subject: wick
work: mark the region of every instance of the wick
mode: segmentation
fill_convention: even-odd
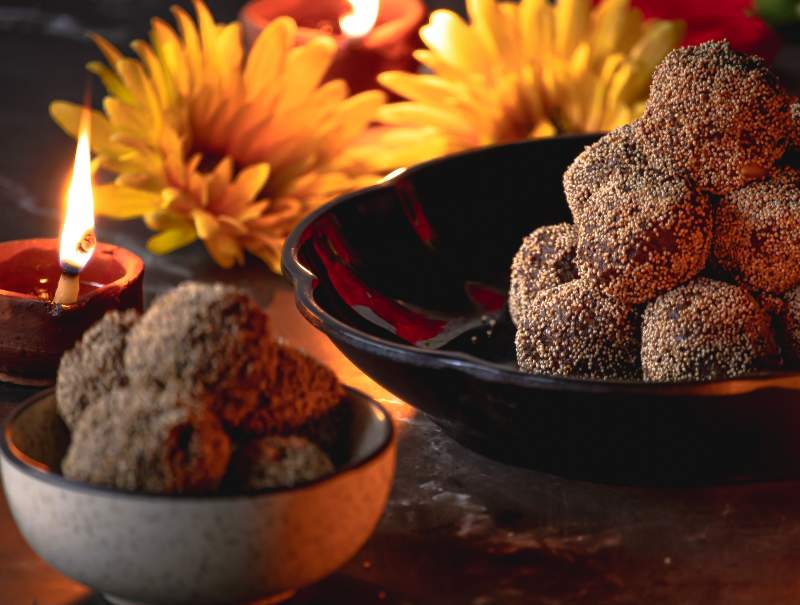
[[[80,281],[79,272],[65,266],[59,280],[53,301],[55,305],[73,304],[77,301],[80,287]]]

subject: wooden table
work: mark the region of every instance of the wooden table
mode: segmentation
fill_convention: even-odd
[[[345,382],[378,398],[391,410],[399,429],[399,456],[395,486],[383,520],[366,546],[349,564],[328,579],[299,593],[291,604],[538,604],[663,604],[788,605],[800,602],[800,483],[778,483],[668,490],[615,487],[570,481],[498,464],[462,448],[442,433],[437,426],[364,376],[296,312],[290,287],[255,262],[232,273],[215,268],[199,245],[166,258],[156,258],[141,250],[147,231],[137,223],[99,222],[99,237],[136,250],[146,260],[148,298],[185,279],[226,280],[248,287],[272,314],[276,332],[333,367]],[[82,64],[96,55],[88,44],[60,36],[4,32],[0,39],[0,141],[0,239],[55,235],[58,230],[56,210],[63,178],[71,162],[74,144],[49,121],[46,104],[54,97],[80,99],[83,82]],[[28,549],[0,497],[0,605],[90,605],[104,602],[88,589],[60,575]],[[5,415],[33,391],[0,385],[0,415]]]

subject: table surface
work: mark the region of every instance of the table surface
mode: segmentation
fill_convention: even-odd
[[[435,424],[364,376],[298,314],[290,287],[255,262],[229,273],[215,268],[199,245],[165,258],[155,258],[141,248],[146,232],[140,224],[99,222],[100,237],[135,250],[145,258],[147,298],[185,279],[225,280],[246,286],[272,314],[276,332],[333,367],[343,381],[376,397],[390,408],[399,429],[397,477],[387,510],[376,532],[358,555],[333,576],[297,594],[291,604],[370,603],[511,604],[610,603],[765,605],[800,603],[800,483],[788,482],[685,489],[623,488],[571,481],[498,464],[462,448],[442,433]],[[57,1],[0,8],[0,128],[3,144],[0,153],[0,240],[57,234],[57,202],[75,147],[49,120],[46,106],[53,97],[80,99],[83,84],[82,65],[95,54],[76,32],[82,22],[119,38],[131,31],[119,25],[129,1],[105,2],[120,14],[89,11],[77,21],[56,17],[46,6],[61,6]],[[0,605],[84,605],[104,603],[101,597],[56,572],[33,553],[17,531],[4,500],[0,497]],[[34,391],[0,384],[0,416],[5,416]],[[138,14],[165,3],[149,0],[138,4]],[[125,27],[145,22],[132,18]]]

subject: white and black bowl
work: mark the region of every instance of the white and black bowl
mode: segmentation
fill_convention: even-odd
[[[14,519],[31,547],[46,561],[66,575],[104,594],[110,602],[129,605],[220,605],[269,598],[275,602],[324,577],[352,558],[372,533],[386,505],[394,473],[396,443],[391,418],[381,406],[358,391],[348,390],[345,404],[351,410],[346,460],[333,474],[295,487],[262,490],[244,495],[173,496],[132,493],[70,481],[57,472],[70,437],[58,416],[52,390],[37,396],[18,409],[7,422],[0,448],[0,461],[6,496]]]

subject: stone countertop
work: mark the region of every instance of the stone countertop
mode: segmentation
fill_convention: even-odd
[[[398,473],[386,514],[370,541],[352,561],[328,579],[299,593],[290,604],[542,604],[665,604],[786,605],[800,601],[800,482],[770,483],[685,489],[625,488],[570,481],[526,470],[505,466],[468,451],[444,435],[435,424],[364,376],[298,314],[290,287],[256,262],[230,273],[216,268],[199,245],[158,259],[141,248],[147,231],[137,223],[99,222],[101,239],[129,247],[145,258],[147,298],[185,279],[224,280],[245,286],[270,310],[277,333],[334,368],[345,382],[383,401],[391,411],[399,428]],[[74,144],[49,121],[46,104],[55,97],[79,99],[83,85],[82,65],[95,54],[89,45],[68,35],[3,30],[0,40],[0,134],[0,200],[3,210],[0,240],[57,234],[57,201],[72,159]],[[95,605],[105,602],[90,590],[60,575],[32,552],[18,533],[4,500],[0,496],[0,604],[5,605]],[[33,390],[0,384],[0,415],[5,416]]]

